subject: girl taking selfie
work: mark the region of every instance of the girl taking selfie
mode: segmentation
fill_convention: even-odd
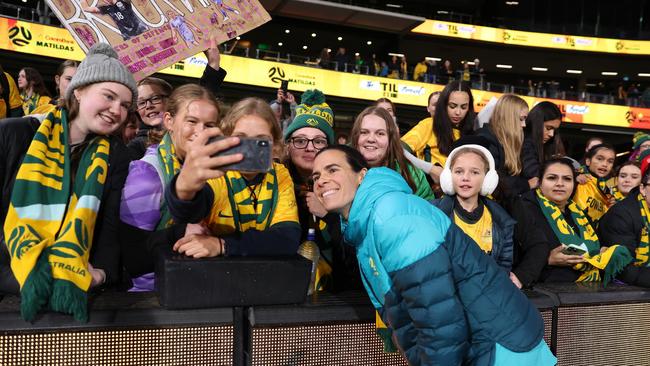
[[[241,138],[256,138],[277,146],[282,143],[282,135],[272,110],[265,101],[255,98],[247,98],[236,103],[220,123],[220,128],[203,129],[188,147],[183,166],[170,183],[170,189],[166,190],[165,197],[172,217],[178,223],[204,223],[210,234],[195,234],[183,237],[174,244],[173,250],[195,258],[225,255],[286,255],[295,254],[299,244],[300,230],[296,201],[291,178],[288,171],[283,165],[273,162],[269,170],[265,167],[259,171],[238,171],[221,169],[224,165],[241,162],[243,154],[217,155],[221,151],[238,145]],[[227,138],[208,143],[209,138],[221,135],[221,130]]]

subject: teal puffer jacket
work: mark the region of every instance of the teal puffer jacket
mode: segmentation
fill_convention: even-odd
[[[355,196],[347,222],[343,222],[345,240],[356,249],[363,280],[371,300],[395,335],[400,348],[412,365],[493,365],[500,352],[524,353],[545,348],[546,363],[536,363],[547,365],[552,356],[543,342],[543,323],[539,312],[511,282],[507,274],[491,259],[483,254],[479,247],[443,213],[428,202],[414,195],[400,175],[387,168],[373,168],[368,171]]]

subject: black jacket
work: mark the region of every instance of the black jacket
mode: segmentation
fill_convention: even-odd
[[[540,171],[542,162],[539,159],[535,146],[533,142],[530,138],[526,137],[522,145],[522,149],[520,157],[522,164],[522,171],[520,175],[521,176],[526,179],[534,178],[539,176]]]
[[[520,174],[515,176],[511,174],[505,166],[505,153],[502,145],[490,129],[488,124],[476,131],[476,135],[481,136],[487,139],[489,143],[488,149],[494,158],[496,170],[499,176],[499,183],[495,199],[505,207],[508,208],[511,206],[510,201],[519,195],[524,193],[530,190],[527,177],[526,179]]]
[[[104,269],[106,276],[106,284],[116,284],[120,279],[121,270],[120,257],[120,250],[117,235],[121,192],[128,171],[129,153],[126,147],[117,137],[111,137],[108,175],[105,183],[100,207],[97,219],[90,258],[90,263],[96,268]],[[16,175],[40,122],[36,119],[31,117],[11,118],[0,121],[0,176],[2,180],[0,203],[2,209],[0,221],[4,224]],[[18,293],[19,289],[10,267],[10,257],[5,244],[2,232],[0,234],[0,292],[13,293]]]
[[[628,249],[632,257],[635,257],[635,252],[640,242],[642,229],[644,229],[644,225],[637,198],[639,193],[639,188],[635,188],[629,193],[627,197],[610,208],[599,222],[598,233],[601,246],[622,245]],[[630,264],[616,277],[629,284],[639,286],[650,287],[650,267],[638,267]]]
[[[513,209],[512,216],[517,222],[515,229],[515,243],[516,263],[512,271],[526,288],[536,282],[574,282],[581,274],[570,267],[548,266],[548,258],[551,251],[561,244],[545,217],[538,203],[535,191],[529,191],[516,200]],[[570,225],[575,226],[569,214],[564,217]]]

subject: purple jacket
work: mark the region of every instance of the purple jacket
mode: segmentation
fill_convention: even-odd
[[[164,189],[159,175],[156,169],[150,162],[157,162],[157,145],[153,145],[148,148],[143,159],[134,161],[130,163],[128,176],[122,192],[120,207],[120,219],[125,223],[138,228],[149,231],[154,231],[161,218],[160,207]]]

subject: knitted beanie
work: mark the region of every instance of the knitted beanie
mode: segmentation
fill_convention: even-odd
[[[650,141],[650,135],[643,133],[636,133],[633,139],[633,150],[635,150],[639,148],[644,142],[649,141]]]
[[[305,91],[301,98],[301,104],[296,107],[296,116],[289,126],[285,129],[284,136],[285,141],[291,137],[292,133],[301,128],[308,127],[316,128],[320,130],[325,134],[329,144],[334,144],[334,136],[333,123],[334,119],[332,110],[325,101],[325,95],[319,90],[315,89]]]
[[[135,109],[137,98],[137,88],[135,80],[131,72],[119,61],[117,52],[109,45],[105,43],[97,43],[91,47],[86,56],[81,62],[66,91],[65,97],[67,100],[75,89],[96,83],[105,82],[114,82],[122,84],[127,87],[132,91],[132,109]]]

